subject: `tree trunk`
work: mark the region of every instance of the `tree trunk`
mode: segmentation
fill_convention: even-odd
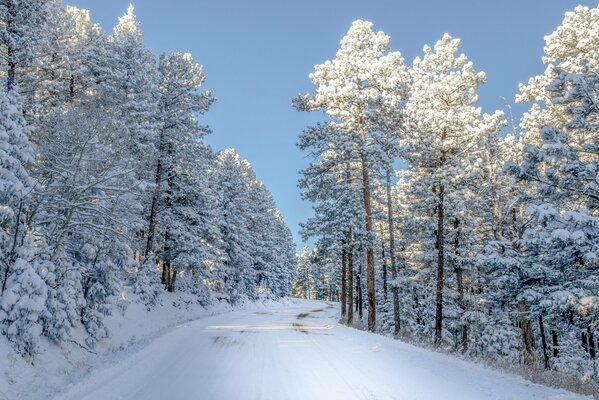
[[[383,272],[382,270],[383,276],[383,294],[384,302],[386,305],[387,301],[387,292],[388,288],[387,281],[387,266],[385,250],[385,244],[383,231],[383,227],[381,224],[380,228],[381,232],[381,256],[383,264],[382,266]]]
[[[558,342],[558,338],[556,330],[551,332],[552,337],[552,341],[553,357],[558,357],[559,353]]]
[[[593,360],[596,356],[596,352],[595,341],[593,333],[590,326],[588,327],[587,328],[587,332],[589,344],[589,354]]]
[[[368,316],[368,330],[374,331],[376,323],[375,284],[374,279],[374,256],[372,247],[370,244],[367,248],[367,269],[366,273],[367,277]],[[363,184],[363,199],[365,214],[365,228],[368,236],[372,231],[372,216],[370,192],[369,175],[366,163],[365,155],[362,152],[361,157],[362,178]]]
[[[163,264],[164,289],[170,292],[171,278],[171,268],[170,261],[171,263],[170,252],[170,238],[168,228],[165,233],[164,239],[164,243],[163,256],[164,257]]]
[[[171,271],[170,262],[166,260],[163,264],[163,274],[165,279],[164,284],[164,288],[166,291],[170,291],[171,279]]]
[[[393,305],[394,327],[394,334],[398,335],[400,331],[400,321],[399,298],[399,289],[396,281],[398,273],[398,268],[396,263],[395,254],[394,225],[393,227],[393,206],[391,192],[391,187],[390,170],[387,168],[386,175],[386,184],[387,206],[387,214],[389,234],[389,253],[390,259],[391,277],[393,281],[392,288]]]
[[[444,276],[444,185],[440,183],[438,188],[437,223],[437,249],[438,253],[437,262],[437,275],[436,298],[436,310],[435,333],[435,343],[440,345],[442,338],[443,314],[443,298]]]
[[[347,257],[345,247],[342,251],[342,261],[341,294],[341,318],[345,321],[347,314],[347,308],[346,310],[347,302],[347,262]],[[344,243],[345,245],[345,240]]]
[[[160,194],[162,178],[163,161],[165,142],[164,133],[162,130],[160,136],[159,152],[156,169],[155,178],[155,185],[156,185],[152,199],[148,228],[148,234],[146,246],[144,253],[144,264],[153,249],[153,243],[155,231],[158,205]]]
[[[347,305],[347,324],[352,326],[353,322],[353,294],[353,251],[351,247],[352,235],[352,229],[350,228],[347,236],[347,240],[350,246],[348,251],[347,258],[347,279],[346,284],[348,292],[347,297],[348,304]]]
[[[357,298],[356,305],[358,313],[359,319],[362,320],[363,318],[363,300],[362,293],[361,278],[361,274],[359,271],[356,277],[356,288]]]
[[[454,247],[454,252],[457,260],[457,264],[455,266],[456,277],[458,296],[458,304],[460,308],[460,327],[462,349],[463,351],[467,350],[468,346],[468,330],[467,326],[463,320],[463,315],[465,311],[464,293],[463,276],[463,269],[460,263],[459,258],[460,254],[459,229],[459,218],[454,221],[455,234]]]
[[[547,344],[545,335],[544,326],[542,315],[542,314],[539,313],[538,319],[539,327],[539,331],[541,336],[542,348],[544,363],[544,367],[545,369],[549,369],[549,359],[547,349]]]
[[[519,326],[521,330],[523,348],[522,349],[522,360],[524,364],[531,365],[534,363],[534,335],[528,317],[529,312],[525,304],[521,302],[522,303],[518,303],[518,311],[519,313],[518,318]]]
[[[69,95],[68,102],[73,102],[75,94],[75,75],[71,74],[69,80]]]
[[[7,62],[8,66],[6,86],[7,92],[9,94],[14,87],[15,85],[16,76],[15,78],[16,65],[12,57],[14,52],[12,47],[9,44],[7,47]],[[7,25],[6,30],[11,30]],[[11,26],[11,23],[7,24]]]
[[[582,331],[581,334],[581,342],[583,350],[588,353],[588,339],[587,335],[585,331]]]

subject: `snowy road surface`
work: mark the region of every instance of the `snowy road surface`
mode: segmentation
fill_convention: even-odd
[[[283,400],[290,399],[313,400],[393,399],[418,400],[473,400],[496,399],[522,400],[533,399],[561,400],[582,398],[562,390],[557,390],[533,384],[516,377],[498,373],[467,362],[418,348],[378,335],[338,326],[338,305],[333,303],[299,300],[291,300],[285,304],[273,306],[263,311],[238,311],[185,324],[158,338],[147,347],[116,365],[96,372],[84,381],[75,385],[59,398],[66,400],[184,400]]]

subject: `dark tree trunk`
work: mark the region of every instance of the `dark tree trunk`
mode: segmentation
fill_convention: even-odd
[[[75,75],[70,75],[69,82],[69,96],[68,100],[69,102],[73,102],[75,94]]]
[[[438,190],[437,219],[437,275],[436,298],[436,309],[435,332],[435,343],[440,345],[442,338],[443,316],[443,298],[444,276],[444,185],[439,183]]]
[[[549,359],[545,334],[544,325],[543,321],[542,314],[539,314],[538,318],[539,328],[539,332],[541,336],[542,348],[544,363],[544,367],[545,369],[549,369]]]
[[[361,274],[359,271],[356,277],[357,303],[356,303],[359,319],[362,320],[363,316],[363,300],[362,293],[361,278]]]
[[[341,318],[345,321],[347,314],[347,275],[347,257],[345,247],[342,251],[342,266],[341,289]],[[344,243],[345,245],[345,240]]]
[[[455,266],[458,296],[458,304],[460,308],[460,314],[461,338],[462,350],[468,350],[468,328],[466,324],[463,320],[463,315],[465,311],[464,292],[465,292],[463,282],[463,269],[461,265],[459,260],[460,252],[460,243],[459,218],[454,221],[455,234],[454,247],[454,251],[455,255],[458,260]]]
[[[557,332],[556,331],[552,331],[551,333],[552,337],[552,341],[553,357],[558,357],[559,353],[558,340]]]
[[[164,287],[165,290],[170,291],[171,279],[171,271],[170,262],[166,261],[163,264],[163,274],[165,278]]]
[[[368,330],[374,331],[376,323],[375,285],[374,278],[374,253],[371,245],[369,245],[366,250],[367,260],[367,268],[366,272],[367,278],[368,315]],[[372,232],[372,215],[370,190],[369,175],[365,155],[361,153],[362,182],[363,180],[363,199],[365,214],[365,225],[366,233],[369,234]]]
[[[521,332],[523,345],[522,350],[522,360],[524,364],[531,365],[534,363],[534,336],[533,332],[528,316],[529,312],[525,304],[521,302],[518,305],[518,321]]]
[[[386,259],[383,229],[382,225],[380,226],[381,234],[381,255],[383,264],[382,266],[383,272],[382,270],[383,284],[383,293],[384,303],[388,302],[387,301],[387,289],[388,291],[387,282],[387,264]]]
[[[595,341],[593,333],[590,326],[588,327],[587,328],[587,332],[589,344],[589,351],[590,357],[594,359],[596,356],[596,352]]]
[[[386,175],[386,184],[387,206],[387,215],[389,234],[389,253],[390,259],[391,277],[393,281],[392,288],[393,305],[394,327],[394,334],[398,335],[400,331],[400,321],[399,298],[399,289],[396,281],[398,273],[398,269],[395,257],[395,248],[393,216],[393,206],[391,192],[391,187],[390,170],[387,168]]]
[[[158,204],[160,196],[162,177],[164,149],[165,143],[164,132],[162,131],[160,135],[159,153],[157,163],[155,175],[155,187],[152,199],[148,227],[148,233],[146,247],[144,253],[144,263],[152,251],[155,232],[157,214]]]
[[[351,247],[352,236],[352,232],[351,227],[347,237],[350,246],[348,250],[347,257],[347,279],[346,284],[348,292],[347,297],[348,304],[347,305],[347,324],[352,326],[353,322],[353,305],[354,298],[353,300],[354,293],[353,288],[353,251]]]
[[[164,239],[163,258],[164,256],[163,265],[163,272],[164,282],[163,282],[165,290],[170,291],[171,281],[171,273],[170,242],[170,238],[168,228],[165,234]]]
[[[10,45],[7,48],[8,69],[7,74],[6,88],[8,94],[14,88],[15,84],[16,76],[15,78],[16,65],[12,59],[14,51]]]

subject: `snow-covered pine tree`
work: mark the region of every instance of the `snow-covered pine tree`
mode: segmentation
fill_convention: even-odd
[[[416,181],[420,186],[419,193],[428,199],[417,202],[418,208],[428,203],[430,209],[424,213],[435,219],[434,227],[429,223],[434,240],[435,258],[427,261],[436,271],[434,342],[441,343],[445,335],[443,325],[445,298],[448,277],[445,272],[451,262],[456,270],[456,285],[460,286],[462,267],[457,264],[456,251],[463,251],[456,248],[448,249],[458,239],[450,237],[458,233],[460,211],[465,210],[463,203],[463,190],[476,161],[484,147],[484,140],[490,134],[498,132],[503,122],[503,114],[498,112],[493,115],[484,114],[473,105],[477,101],[476,88],[485,82],[484,72],[475,72],[472,63],[462,54],[457,54],[460,41],[447,34],[432,47],[424,46],[424,57],[415,59],[411,70],[412,80],[411,92],[406,107],[408,126],[404,144],[405,150],[403,155],[411,169],[410,183],[416,188]],[[457,296],[463,296],[463,288],[457,288]],[[447,229],[450,224],[455,225],[451,231]],[[428,258],[429,248],[424,250]]]
[[[210,92],[199,92],[200,88],[205,79],[201,66],[193,62],[192,54],[184,53],[174,53],[170,55],[162,55],[159,63],[160,82],[158,90],[159,102],[157,149],[157,157],[154,167],[154,190],[152,195],[148,213],[146,244],[144,252],[144,260],[149,261],[154,253],[160,251],[160,261],[163,267],[162,282],[167,290],[172,290],[170,283],[172,278],[169,228],[172,208],[176,189],[177,172],[201,174],[198,170],[187,172],[186,167],[198,149],[196,142],[209,132],[208,128],[198,124],[197,117],[208,110],[214,99]],[[161,250],[155,250],[155,243],[161,244]],[[162,216],[158,212],[159,208],[163,210]],[[200,151],[200,155],[205,153]]]
[[[364,215],[362,203],[362,195],[359,184],[360,174],[359,165],[352,158],[351,148],[344,147],[344,134],[329,124],[318,124],[306,129],[300,136],[298,146],[305,151],[309,151],[314,160],[310,164],[303,172],[299,184],[303,198],[315,203],[314,210],[315,214],[302,225],[302,234],[306,239],[312,237],[318,238],[318,250],[331,256],[333,252],[341,253],[342,268],[341,279],[346,283],[341,292],[342,302],[346,301],[346,307],[342,307],[342,316],[350,325],[353,321],[353,305],[354,281],[353,254],[364,238]]]
[[[51,6],[56,0],[4,0],[0,4],[0,41],[6,55],[2,58],[6,65],[6,91],[10,92],[16,85],[25,84],[23,69],[29,66],[40,53],[40,45],[44,38],[47,19],[52,10]]]
[[[27,123],[23,115],[21,100],[16,90],[0,93],[0,233],[0,257],[3,261],[0,265],[0,274],[2,281],[2,293],[5,289],[15,258],[15,251],[25,236],[27,227],[25,223],[27,208],[35,183],[34,179],[29,174],[28,167],[34,162],[34,153],[30,141],[30,137],[33,127]]]
[[[293,296],[308,299],[313,299],[315,295],[315,286],[314,277],[312,269],[312,251],[306,247],[303,247],[297,256],[297,262],[296,279],[293,285]]]
[[[552,101],[564,109],[571,119],[561,128],[546,126],[542,127],[539,145],[527,145],[524,150],[524,160],[519,167],[513,165],[510,169],[521,180],[532,183],[538,190],[527,208],[527,214],[535,221],[525,231],[520,242],[521,273],[518,297],[527,307],[530,313],[529,320],[539,320],[539,333],[542,339],[545,321],[549,326],[554,343],[560,341],[561,357],[555,363],[558,368],[564,370],[575,368],[582,374],[594,374],[591,365],[580,362],[577,358],[594,358],[595,354],[585,342],[598,336],[594,322],[599,314],[599,308],[596,294],[599,289],[599,281],[596,276],[599,251],[599,185],[596,179],[599,168],[599,123],[599,78],[596,71],[587,73],[569,73],[558,69],[556,78],[547,89]],[[547,345],[543,342],[542,355],[548,368]],[[570,338],[581,335],[583,346],[579,347]],[[563,320],[563,314],[568,315],[569,322]]]
[[[217,154],[216,166],[219,200],[219,217],[218,224],[221,233],[224,259],[220,274],[220,289],[222,293],[222,297],[234,302],[238,301],[247,295],[252,290],[256,280],[256,272],[253,268],[255,261],[251,258],[253,240],[249,222],[251,215],[250,185],[253,177],[247,175],[251,168],[247,162],[241,159],[233,149],[227,149]]]
[[[405,69],[400,52],[389,52],[390,37],[381,32],[372,32],[372,23],[359,20],[353,22],[346,36],[342,39],[335,59],[316,66],[310,77],[317,87],[314,95],[305,95],[298,98],[302,109],[313,111],[322,109],[332,119],[331,123],[336,130],[345,134],[345,149],[351,149],[352,154],[360,164],[363,196],[364,228],[370,241],[374,242],[371,196],[371,175],[376,167],[389,167],[390,157],[385,154],[386,147],[379,144],[386,142],[387,137],[390,133],[383,130],[389,126],[389,119],[394,115],[390,110],[397,111],[405,93]],[[366,249],[367,266],[366,270],[368,299],[368,328],[374,331],[376,322],[375,286],[374,277],[374,243],[370,243]]]
[[[27,236],[30,227],[26,218],[30,211],[30,202],[36,181],[29,175],[28,169],[34,161],[34,153],[29,139],[33,128],[25,121],[20,97],[14,85],[11,91],[0,93],[0,258],[0,277],[1,281],[0,298],[0,329],[21,353],[31,355],[37,351],[38,342],[44,327],[42,319],[48,317],[48,310],[46,304],[48,296],[48,283],[52,278],[52,265],[41,259],[44,255],[43,241],[36,245],[31,235]]]

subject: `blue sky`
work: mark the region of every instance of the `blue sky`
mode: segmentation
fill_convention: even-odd
[[[277,203],[299,246],[298,224],[311,216],[311,205],[301,200],[296,185],[300,169],[306,166],[308,161],[295,145],[299,133],[308,125],[319,119],[321,115],[296,112],[291,106],[291,99],[298,94],[314,90],[308,76],[314,65],[334,57],[340,40],[356,18],[373,21],[376,30],[382,30],[392,37],[392,50],[400,50],[407,62],[411,62],[421,51],[424,44],[433,44],[446,32],[462,39],[462,50],[474,63],[476,69],[487,72],[487,84],[481,88],[479,105],[487,112],[505,108],[506,102],[513,107],[514,115],[518,118],[527,107],[513,104],[519,82],[526,82],[530,76],[542,73],[543,37],[553,31],[562,21],[564,12],[574,9],[577,4],[596,6],[597,1],[543,0],[508,0],[494,1],[472,0],[397,0],[393,1],[315,0],[292,1],[282,0],[237,0],[138,0],[133,3],[145,34],[145,44],[156,53],[180,51],[193,53],[195,60],[203,65],[207,78],[205,87],[213,91],[218,100],[201,122],[210,125],[214,132],[206,140],[216,150],[233,147],[252,164],[259,179],[265,182],[275,197]],[[66,3],[92,10],[92,20],[100,23],[107,32],[111,32],[117,18],[126,11],[129,0],[62,0]]]

